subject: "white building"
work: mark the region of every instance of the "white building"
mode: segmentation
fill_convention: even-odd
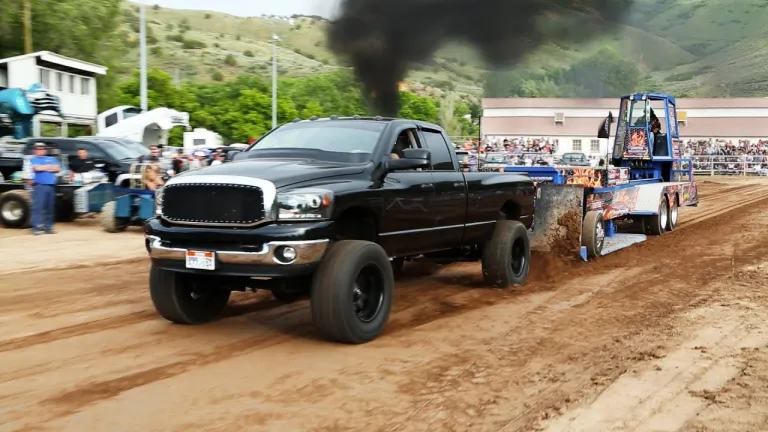
[[[40,123],[54,123],[61,126],[61,135],[66,136],[68,124],[75,124],[93,127],[98,113],[96,77],[100,75],[106,75],[107,68],[103,66],[62,56],[48,51],[37,52],[8,58],[0,59],[0,87],[28,89],[32,84],[40,83],[44,86],[53,94],[59,97],[64,120],[52,115],[44,114],[36,116],[34,125],[35,135],[40,136]]]
[[[569,152],[581,152],[591,156],[606,155],[614,139],[597,139],[597,131],[610,110],[616,120],[619,114],[620,99],[512,98],[507,99],[483,99],[482,104],[481,134],[489,140],[518,139],[535,139],[546,138],[551,142],[556,141],[558,154]],[[681,98],[676,100],[679,136],[683,142],[688,140],[713,139],[725,141],[755,141],[768,139],[768,98]],[[660,120],[665,117],[665,109],[651,105]]]

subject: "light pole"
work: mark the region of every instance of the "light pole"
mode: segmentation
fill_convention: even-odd
[[[139,24],[140,30],[140,94],[141,108],[143,112],[148,111],[147,82],[147,63],[146,30],[146,5],[142,2],[139,6],[140,10],[140,20]]]
[[[273,129],[277,127],[277,77],[278,73],[277,60],[277,43],[279,40],[278,34],[273,33],[272,38],[273,51],[272,66],[272,127]],[[274,30],[274,23],[273,25],[273,32]]]

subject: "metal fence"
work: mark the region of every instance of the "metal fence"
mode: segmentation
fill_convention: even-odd
[[[690,157],[693,163],[693,170],[695,175],[739,175],[743,176],[752,175],[757,175],[764,176],[768,175],[768,156],[740,155],[735,156],[719,155],[694,155]]]

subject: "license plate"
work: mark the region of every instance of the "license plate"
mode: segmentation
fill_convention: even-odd
[[[186,256],[186,268],[192,269],[205,270],[215,270],[215,253],[207,251],[194,251],[188,250]]]

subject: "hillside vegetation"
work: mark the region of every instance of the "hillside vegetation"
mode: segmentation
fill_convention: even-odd
[[[541,78],[553,70],[566,69],[606,48],[633,62],[645,77],[641,85],[683,96],[761,96],[768,91],[768,4],[762,0],[638,0],[628,25],[622,27],[619,33],[605,37],[585,46],[545,46],[525,59],[516,69],[525,73],[540,73]],[[284,20],[264,17],[238,17],[214,12],[168,9],[155,6],[146,8],[150,35],[150,66],[160,68],[185,81],[206,82],[228,80],[246,72],[267,77],[271,73],[272,31],[281,36],[278,46],[280,76],[297,77],[335,71],[345,68],[326,48],[325,39],[326,22],[318,17],[295,17],[293,25]],[[425,93],[455,92],[465,97],[477,98],[482,95],[487,71],[483,62],[470,47],[452,43],[440,49],[432,60],[415,65],[407,81],[413,91]],[[125,2],[123,14],[128,37],[137,38],[138,20],[136,5]],[[137,49],[128,53],[127,62],[138,58]],[[514,96],[513,93],[490,96]]]

